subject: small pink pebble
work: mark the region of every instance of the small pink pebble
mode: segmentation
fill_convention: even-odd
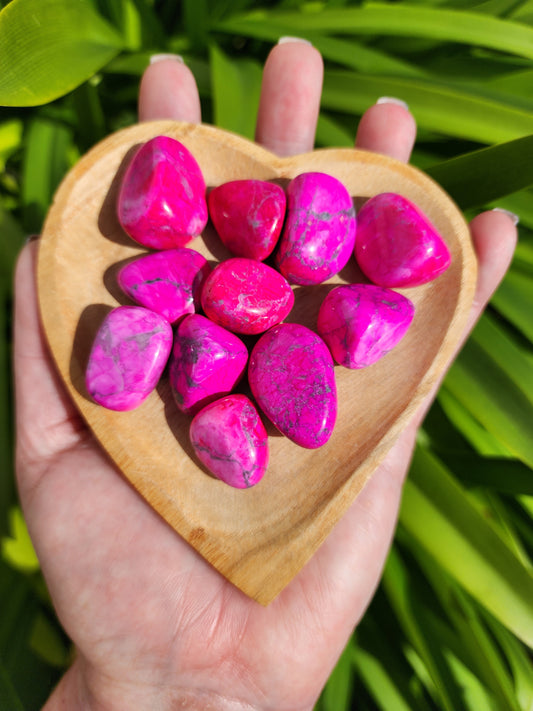
[[[195,312],[200,306],[200,298],[201,288],[206,277],[210,273],[211,269],[205,258],[194,250],[186,248],[175,248],[142,256],[127,264],[119,271],[117,278],[121,289],[135,302],[158,313],[172,323],[185,314]]]
[[[169,364],[169,377],[171,389],[178,408],[183,412],[190,414],[195,412],[214,399],[229,393],[241,378],[245,370],[248,358],[247,348],[237,336],[199,314],[186,315],[179,323],[175,332],[173,346]]]
[[[310,285],[322,283],[340,271],[347,263],[353,252],[356,230],[355,211],[351,197],[342,183],[332,176],[323,173],[312,172],[299,175],[290,182],[288,188],[288,205],[287,218],[276,255],[276,265],[289,282],[301,285]]]
[[[348,368],[355,369],[366,367],[374,363],[396,346],[406,333],[413,318],[415,309],[413,303],[402,295],[389,289],[367,284],[354,284],[336,287],[328,293],[319,310],[317,328],[318,332],[328,346],[336,362]]]
[[[444,241],[425,215],[410,201],[396,193],[382,193],[368,200],[358,212],[358,233],[355,248],[355,255],[360,268],[369,279],[376,284],[385,287],[412,287],[424,284],[436,278],[447,269],[451,261],[451,255]]]
[[[294,323],[284,323],[274,327],[261,336],[251,353],[248,372],[249,382],[253,394],[259,406],[281,433],[300,446],[312,449],[319,447],[326,443],[332,434],[337,412],[337,400],[333,361],[327,346],[321,338],[305,326]]]
[[[202,292],[201,301],[206,316],[215,322],[233,332],[243,334],[258,334],[279,323],[288,315],[294,303],[294,294],[286,279],[274,269],[259,261],[243,258],[232,258],[218,264],[205,281]]]
[[[231,181],[214,188],[208,195],[209,213],[214,226],[222,242],[235,256],[255,259],[260,261],[265,259],[272,253],[282,229],[286,206],[286,197],[282,187],[266,181],[249,179]]]
[[[166,249],[183,246],[204,229],[208,219],[205,182],[198,164],[186,147],[176,140],[166,136],[157,136],[146,143],[138,150],[125,172],[118,198],[118,216],[120,223],[127,234],[140,244],[153,249]]]
[[[112,310],[103,321],[94,341],[86,370],[86,387],[92,398],[99,404],[109,409],[123,411],[134,409],[142,403],[155,387],[165,367],[172,345],[172,329],[169,323],[160,315],[140,306],[121,306]]]
[[[252,402],[244,395],[236,394],[227,396],[208,405],[195,415],[190,427],[190,440],[198,458],[212,474],[230,486],[241,489],[248,488],[258,483],[265,473],[269,457],[268,440],[265,428]]]

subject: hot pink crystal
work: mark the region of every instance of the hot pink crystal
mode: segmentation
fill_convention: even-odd
[[[207,222],[206,185],[198,164],[186,147],[174,139],[164,136],[157,136],[146,143],[138,150],[127,169],[122,182],[118,200],[118,217],[123,228],[134,240],[147,247],[155,249],[166,249],[183,246],[195,236],[201,233]]]
[[[451,255],[444,241],[427,217],[411,202],[402,196],[392,193],[382,193],[368,200],[358,213],[358,233],[355,249],[355,255],[360,267],[366,276],[374,283],[386,287],[412,287],[426,283],[434,279],[447,269],[451,261]]]
[[[248,374],[251,390],[260,407],[280,432],[300,446],[312,449],[325,444],[332,434],[337,412],[337,398],[333,362],[330,352],[322,339],[305,326],[293,323],[284,323],[274,327],[261,336],[251,353]]]
[[[167,362],[172,344],[172,327],[162,316],[140,306],[121,306],[112,310],[105,318],[95,338],[89,358],[86,373],[86,387],[92,398],[99,404],[109,409],[123,411],[134,409],[141,404],[155,387]]]
[[[122,290],[135,302],[158,313],[172,323],[185,314],[194,312],[200,308],[200,294],[203,283],[211,268],[204,257],[194,250],[186,248],[176,248],[142,256],[127,264],[119,271],[117,279]]]
[[[255,407],[246,396],[237,394],[227,396],[208,405],[195,415],[190,427],[190,440],[198,458],[210,472],[230,486],[241,489],[253,486],[264,476],[268,462],[269,454],[267,433]]]
[[[172,392],[178,408],[187,414],[194,413],[211,401],[230,392],[243,375],[248,358],[247,348],[237,336],[199,314],[191,314],[184,317],[176,328],[169,366],[169,378]]]
[[[332,176],[322,173],[313,172],[302,174],[294,178],[288,186],[288,207],[286,223],[279,244],[279,248],[276,254],[276,265],[289,282],[302,285],[309,285],[321,283],[337,273],[346,265],[353,251],[356,229],[355,211],[351,197],[342,183]]]
[[[264,260],[272,253],[280,234],[285,214],[286,204],[285,193],[280,186],[266,181],[249,179],[231,181],[214,188],[208,195],[209,214],[222,243],[236,256],[260,260]]]
[[[336,362],[351,369],[361,368],[373,364],[398,344],[407,331],[414,315],[414,306],[411,301],[402,295],[389,289],[367,284],[355,284],[336,287],[326,296],[319,310],[317,328],[319,334],[327,344]]]
[[[294,294],[286,279],[274,269],[259,261],[242,258],[232,258],[218,264],[205,281],[201,298],[202,305],[206,315],[212,320],[231,331],[243,334],[257,334],[265,331],[272,326],[282,321],[289,314],[294,302]]]

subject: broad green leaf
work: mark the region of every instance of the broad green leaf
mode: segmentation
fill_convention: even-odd
[[[406,3],[389,3],[369,2],[360,7],[333,9],[326,8],[316,12],[270,12],[258,11],[232,18],[217,25],[215,29],[253,36],[259,24],[267,22],[283,27],[287,34],[302,36],[308,32],[380,36],[389,35],[428,39],[481,46],[533,59],[533,30],[526,25],[472,12],[414,6],[410,6]]]
[[[462,488],[437,458],[421,447],[417,447],[410,474],[405,486],[400,515],[400,522],[425,550],[483,606],[487,608],[497,619],[527,644],[533,645],[533,578],[498,535],[469,501]]]
[[[439,451],[439,455],[448,467],[461,481],[466,487],[479,487],[513,495],[524,494],[533,495],[533,477],[530,469],[520,461],[510,459],[482,456],[472,453],[459,453]]]
[[[350,133],[347,129],[338,122],[323,113],[320,113],[317,124],[316,137],[316,141],[319,146],[328,147],[353,147],[354,143],[354,132]]]
[[[12,711],[25,711],[24,706],[10,679],[0,657],[0,708]]]
[[[11,566],[24,572],[34,572],[40,569],[40,565],[34,549],[21,511],[19,507],[15,507],[11,509],[9,518],[10,522],[10,534],[2,539],[1,544],[2,556]]]
[[[4,46],[10,49],[0,54],[0,106],[33,106],[49,102],[67,93],[89,78],[119,52],[122,46],[122,40],[112,27],[96,14],[87,0],[14,0],[0,12],[0,34]]]
[[[36,615],[29,640],[29,645],[33,651],[49,664],[55,667],[64,668],[69,663],[70,651],[66,645],[63,637],[60,633],[58,626],[51,621],[45,614],[41,613]]]
[[[239,60],[231,59],[215,45],[210,48],[212,87],[214,110],[214,123],[221,128],[232,131],[253,140],[260,93],[262,73],[261,67],[257,62],[250,60]]]
[[[495,100],[472,94],[462,87],[414,78],[370,76],[347,71],[332,71],[325,71],[322,104],[324,108],[337,111],[360,114],[381,96],[397,96],[407,102],[421,128],[447,136],[452,136],[489,144],[509,141],[530,134],[533,124],[533,111],[526,111]]]
[[[462,209],[477,207],[527,187],[533,183],[533,135],[469,153],[425,169],[426,172],[442,186]]]

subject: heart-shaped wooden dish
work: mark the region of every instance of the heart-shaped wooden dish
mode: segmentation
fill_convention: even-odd
[[[383,156],[349,149],[327,149],[282,160],[251,142],[212,127],[164,121],[140,124],[110,136],[81,159],[60,186],[45,225],[39,253],[38,278],[40,306],[46,335],[61,375],[75,403],[100,442],[130,482],[168,523],[231,582],[262,604],[268,604],[306,563],[363,487],[413,413],[443,371],[465,327],[475,287],[476,265],[468,230],[460,212],[445,193],[422,172]],[[447,272],[428,285],[402,291],[415,302],[416,314],[408,334],[398,346],[375,365],[356,372],[336,366],[339,407],[336,428],[328,444],[317,450],[304,450],[270,429],[270,465],[262,481],[250,490],[235,490],[208,475],[196,462],[188,440],[189,418],[178,412],[173,402],[166,377],[139,409],[119,414],[95,405],[87,395],[83,376],[93,337],[105,314],[113,307],[128,302],[116,286],[117,267],[144,250],[123,234],[116,217],[116,199],[120,178],[135,148],[153,136],[165,134],[178,139],[195,155],[209,187],[234,179],[252,178],[284,181],[306,171],[325,171],[341,180],[355,199],[390,191],[400,193],[418,205],[436,226],[451,249],[453,262]],[[359,280],[357,268],[353,262],[327,284],[296,289],[296,304],[288,319],[315,328],[318,307],[331,285]],[[216,262],[229,256],[210,227],[188,245]]]

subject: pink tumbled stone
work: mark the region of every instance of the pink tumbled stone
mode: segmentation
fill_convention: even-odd
[[[120,223],[127,234],[140,244],[153,249],[166,249],[183,246],[203,230],[207,222],[206,185],[198,164],[186,147],[174,139],[164,136],[157,136],[146,143],[138,150],[128,167],[124,176],[118,198],[118,216]]]
[[[451,261],[451,256],[448,248],[442,238],[428,219],[413,203],[400,195],[393,193],[382,193],[368,200],[358,213],[358,233],[355,249],[355,256],[360,267],[366,276],[374,283],[385,287],[412,287],[424,284],[434,279],[447,269]]]
[[[211,269],[205,258],[194,250],[186,248],[177,248],[144,255],[125,265],[119,272],[117,278],[121,288],[133,301],[158,313],[172,323],[185,314],[195,312],[200,306],[200,298],[201,288],[206,277],[210,273]]]
[[[294,294],[286,279],[274,269],[259,261],[242,258],[232,258],[218,264],[205,281],[202,292],[201,301],[205,313],[210,319],[231,331],[243,334],[258,334],[279,323],[289,314],[294,302]]]
[[[367,284],[354,284],[336,287],[326,296],[319,310],[317,328],[319,334],[327,344],[336,362],[348,368],[355,369],[362,368],[373,364],[398,344],[407,331],[412,321],[415,309],[413,303],[402,295],[389,289]]]
[[[249,179],[231,181],[214,188],[209,194],[208,199],[209,213],[214,226],[222,242],[235,256],[263,260],[271,254],[278,240],[284,220],[286,205],[285,193],[280,186],[266,181]]]
[[[190,427],[190,440],[198,458],[212,474],[230,486],[241,489],[248,488],[258,483],[265,473],[269,457],[268,440],[265,428],[254,406],[245,395],[236,394],[227,396],[208,405],[195,415]]]
[[[187,414],[194,413],[214,399],[229,393],[241,378],[244,372],[248,358],[247,348],[237,336],[199,314],[189,314],[177,326],[174,337],[174,343],[169,363],[169,377],[171,389],[178,408]]]
[[[288,204],[287,217],[276,255],[276,265],[289,282],[302,285],[311,285],[321,283],[336,274],[345,266],[353,252],[356,230],[355,211],[351,197],[342,183],[332,176],[323,173],[312,172],[299,175],[292,180],[288,187]]]
[[[92,398],[99,404],[109,409],[123,411],[134,409],[142,403],[155,387],[165,367],[172,345],[172,327],[162,316],[140,306],[121,306],[112,310],[103,321],[94,341],[86,370],[86,387]]]
[[[337,400],[333,361],[330,352],[322,339],[305,326],[293,323],[278,324],[261,336],[251,353],[248,372],[249,382],[252,392],[260,407],[280,432],[300,446],[311,449],[319,447],[326,443],[332,434],[337,412]]]

